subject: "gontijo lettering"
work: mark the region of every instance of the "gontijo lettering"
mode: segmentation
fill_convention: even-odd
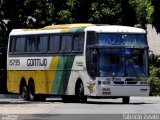
[[[27,59],[27,66],[47,66],[47,59],[46,58],[42,59],[38,59],[40,58],[36,59]]]

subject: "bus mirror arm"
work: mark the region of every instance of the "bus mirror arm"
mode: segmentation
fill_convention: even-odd
[[[151,65],[153,65],[155,60],[155,54],[154,56],[153,51],[148,51],[150,52],[149,57],[149,61]]]

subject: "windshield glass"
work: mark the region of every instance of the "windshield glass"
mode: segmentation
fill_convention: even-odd
[[[135,47],[133,46],[138,47],[148,47],[147,43],[146,34],[136,34],[132,33],[134,34],[126,33],[128,34],[122,33],[88,33],[87,36],[87,46],[99,44],[100,45],[116,46],[125,46],[129,47],[130,46]]]
[[[96,49],[98,55],[97,59],[97,72],[99,75],[100,76],[117,76],[121,77],[126,76],[130,77],[135,76],[139,77],[146,76],[147,76],[148,72],[147,62],[146,56],[147,58],[147,54],[146,50],[142,49],[124,48],[119,49],[109,48],[98,48],[100,49]]]
[[[102,76],[124,76],[125,74],[125,64],[124,53],[124,49],[99,49],[98,54],[98,67],[99,75]]]
[[[97,39],[99,43],[98,44],[114,45],[127,46],[142,46],[146,47],[147,45],[146,35],[144,34],[121,34],[105,33],[101,33],[97,34],[98,37],[98,39]]]

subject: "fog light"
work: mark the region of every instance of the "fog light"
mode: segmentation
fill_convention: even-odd
[[[141,81],[140,84],[147,84],[149,83],[145,81]]]
[[[103,84],[106,85],[108,83],[105,81],[103,81]]]
[[[101,81],[98,81],[98,85],[102,84],[101,83]]]

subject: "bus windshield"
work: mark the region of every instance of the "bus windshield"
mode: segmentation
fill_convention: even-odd
[[[121,49],[115,48],[117,49],[111,48],[104,48],[100,49],[96,49],[98,50],[97,65],[97,69],[99,76],[117,76],[121,77],[126,76],[130,77],[135,76],[141,77],[142,76],[147,76],[147,63],[145,58],[147,54],[145,54],[145,50],[141,49],[134,49],[126,48]]]
[[[105,33],[99,33],[98,32],[97,37],[98,44],[112,45],[127,46],[141,46],[145,47],[147,46],[147,42],[146,35],[144,34],[121,34]]]
[[[133,34],[127,33],[100,33],[88,32],[87,43],[87,50],[86,54],[87,66],[87,70],[91,77],[92,76],[105,76],[110,77],[114,76],[125,77],[123,76],[132,77],[132,76],[143,77],[148,76],[148,47],[147,43],[146,34],[137,34],[131,33]]]
[[[128,34],[122,33],[95,33],[91,32],[87,34],[87,46],[99,44],[98,45],[114,46],[120,46],[135,47],[148,47],[147,42],[146,34],[137,34],[131,33],[133,34],[127,33]]]

